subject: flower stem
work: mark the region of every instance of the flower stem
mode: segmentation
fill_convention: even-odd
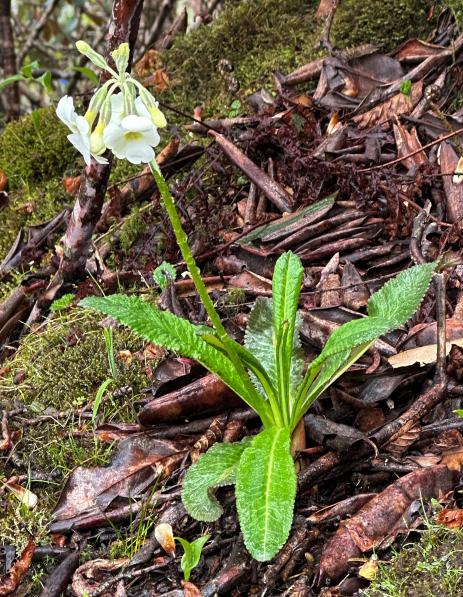
[[[148,165],[155,180],[161,196],[161,200],[169,218],[179,247],[184,260],[200,298],[215,329],[218,337],[224,347],[229,358],[246,386],[247,396],[241,396],[260,416],[265,427],[274,425],[273,418],[267,402],[260,396],[255,388],[233,346],[233,342],[229,337],[213,304],[189,246],[186,234],[183,228],[169,188],[156,162],[152,160]]]

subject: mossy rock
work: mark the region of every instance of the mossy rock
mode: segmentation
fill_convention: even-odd
[[[428,17],[430,9],[434,7],[434,13],[438,13],[439,9],[432,0],[423,0],[419,3],[414,0],[371,0],[367,1],[351,0],[342,0],[333,24],[333,42],[343,48],[367,43],[380,44],[382,51],[388,52],[407,39],[416,37],[425,39],[430,33],[435,25],[437,19]]]
[[[227,114],[234,98],[241,98],[265,85],[273,89],[273,73],[277,71],[287,74],[296,68],[322,55],[318,47],[323,25],[314,19],[318,1],[296,0],[244,0],[238,4],[231,2],[212,25],[201,26],[192,32],[176,40],[175,44],[163,57],[168,72],[172,81],[172,86],[163,97],[189,114],[197,103],[205,103],[207,113]],[[429,8],[435,3],[429,0],[417,3],[412,0],[373,0],[369,3],[356,0],[342,0],[336,15],[332,33],[335,43],[342,48],[368,43],[382,44],[385,52],[409,37],[421,36],[426,37],[432,30],[434,23],[427,18]],[[227,60],[233,69],[228,75],[220,74],[220,60]],[[230,78],[235,79],[240,88],[236,91],[230,88]]]
[[[8,124],[0,137],[0,167],[8,176],[10,188],[21,188],[33,186],[40,182],[63,175],[66,169],[73,165],[75,161],[76,151],[67,139],[69,132],[56,116],[54,109],[50,107],[36,110],[32,113]]]
[[[91,421],[76,414],[81,407],[88,403],[90,412],[98,389],[103,381],[111,377],[108,362],[108,357],[102,328],[98,325],[101,317],[94,313],[77,307],[70,307],[55,314],[39,329],[24,337],[14,357],[2,364],[5,371],[0,380],[0,408],[9,410],[23,405],[27,410],[23,416],[28,419],[45,416],[45,420],[36,425],[21,424],[21,420],[10,421],[10,430],[21,429],[21,435],[15,446],[15,457],[25,463],[25,471],[31,475],[31,490],[39,495],[38,506],[32,511],[27,511],[12,494],[6,497],[0,523],[0,535],[3,543],[22,548],[30,532],[39,539],[46,534],[46,527],[66,478],[76,466],[95,466],[107,464],[112,452],[112,446],[95,438]],[[125,328],[118,328],[113,331],[114,354],[116,358],[117,375],[109,387],[99,409],[100,422],[116,421],[130,422],[136,419],[135,403],[140,397],[140,391],[148,385],[143,363],[132,355],[143,348],[143,341]],[[50,480],[45,483],[33,483],[39,474]],[[123,359],[118,357],[120,351],[126,351]],[[75,431],[83,432],[82,437],[76,436]],[[15,463],[14,473],[21,472]]]

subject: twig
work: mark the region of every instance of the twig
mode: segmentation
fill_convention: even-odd
[[[338,7],[341,0],[332,0],[332,5],[326,17],[322,38],[320,42],[320,47],[326,49],[331,53],[333,52],[333,46],[330,40],[330,36],[333,20]]]
[[[358,170],[359,173],[364,173],[382,169],[403,161],[427,149],[428,149],[441,142],[451,138],[457,135],[463,134],[463,127],[456,130],[441,137],[432,141],[418,149],[403,156],[395,159],[388,162],[367,168]]]
[[[2,0],[0,3],[0,64],[3,69],[3,76],[6,78],[17,73],[13,31],[11,21],[11,0]],[[20,102],[19,87],[17,82],[7,87],[4,92],[4,100],[6,116],[6,120],[12,120],[18,117],[20,112]]]

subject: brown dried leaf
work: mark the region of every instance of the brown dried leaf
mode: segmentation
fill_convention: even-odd
[[[6,187],[8,182],[8,178],[5,173],[1,168],[0,170],[0,192],[4,191]]]
[[[106,576],[109,577],[126,564],[129,560],[126,558],[112,560],[98,559],[89,561],[81,565],[74,573],[72,581],[72,586],[73,594],[79,597],[83,597],[87,594],[92,594],[93,590],[97,589],[105,579]]]
[[[12,594],[18,587],[22,577],[28,570],[32,562],[32,558],[35,550],[35,543],[32,538],[29,538],[27,545],[22,552],[20,557],[7,573],[0,580],[0,597],[3,597]]]
[[[393,119],[398,116],[410,113],[421,98],[423,89],[423,84],[421,80],[412,85],[411,97],[400,92],[396,94],[382,103],[363,114],[355,116],[352,120],[361,128],[369,128],[386,122]]]
[[[403,519],[415,500],[428,499],[432,497],[436,498],[452,489],[458,477],[456,473],[450,470],[444,465],[439,465],[434,467],[416,470],[399,479],[371,500],[359,510],[357,514],[342,524],[334,535],[325,545],[320,562],[319,585],[328,577],[335,580],[342,576],[348,569],[350,559],[359,557],[362,553],[378,547],[386,537],[394,537],[407,522]]]
[[[394,368],[410,366],[418,362],[421,367],[422,366],[436,362],[437,356],[437,344],[432,344],[430,345],[420,346],[416,348],[409,349],[401,352],[388,358],[389,364]],[[463,347],[463,337],[461,338],[452,340],[446,343],[446,356],[450,353],[453,344],[462,347]]]
[[[155,532],[154,530],[155,537],[164,551],[172,557],[175,557],[176,549],[172,526],[167,523],[161,523],[155,527]]]
[[[202,594],[200,590],[193,583],[186,581],[182,581],[182,585],[185,597],[202,597]]]
[[[414,127],[409,131],[399,122],[393,125],[394,134],[398,151],[398,157],[402,157],[421,149],[422,147],[417,135],[416,128]],[[428,161],[427,157],[424,151],[422,151],[403,160],[402,163],[409,169],[413,167],[427,163]]]
[[[451,509],[445,508],[439,512],[435,518],[436,522],[440,524],[444,525],[451,529],[460,529],[463,525],[463,509]]]
[[[459,157],[457,153],[449,142],[442,142],[440,146],[439,155],[439,160],[441,173],[447,175],[442,177],[445,194],[447,212],[449,222],[454,223],[461,220],[463,216],[463,185],[454,182],[453,177],[448,174],[455,173],[459,161]]]

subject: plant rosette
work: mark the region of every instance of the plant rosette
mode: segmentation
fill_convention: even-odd
[[[243,346],[228,336],[205,286],[191,251],[169,188],[154,158],[154,148],[159,142],[157,128],[167,124],[152,95],[126,72],[129,58],[128,44],[122,44],[112,55],[118,72],[110,68],[104,58],[95,52],[84,42],[77,42],[78,50],[113,77],[94,94],[84,118],[89,124],[88,130],[75,114],[71,98],[63,98],[58,105],[59,115],[72,131],[68,140],[82,148],[85,161],[100,158],[108,148],[119,157],[135,163],[148,163],[157,185],[182,255],[212,325],[199,326],[155,307],[138,297],[119,294],[106,297],[88,297],[79,304],[97,310],[112,317],[152,343],[196,360],[221,379],[259,415],[264,429],[260,433],[236,443],[217,443],[190,467],[183,482],[182,499],[188,513],[198,520],[209,522],[217,520],[223,511],[214,491],[221,486],[235,485],[237,510],[246,548],[256,560],[265,561],[272,559],[288,538],[292,523],[297,482],[295,466],[291,452],[291,436],[304,415],[325,390],[374,344],[380,336],[401,326],[415,313],[427,291],[436,263],[413,266],[388,282],[368,301],[368,315],[344,324],[331,334],[320,355],[307,366],[304,362],[300,339],[301,318],[297,309],[304,270],[300,258],[291,252],[284,253],[277,261],[272,282],[272,298],[258,298],[250,316]]]

